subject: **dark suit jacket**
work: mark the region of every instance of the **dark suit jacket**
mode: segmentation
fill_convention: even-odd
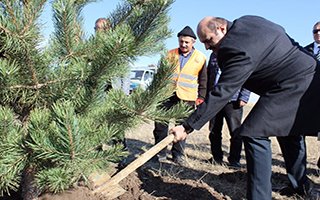
[[[207,93],[209,93],[213,88],[215,84],[215,80],[217,75],[217,68],[219,68],[218,63],[217,65],[216,57],[214,53],[211,53],[210,58],[208,62],[207,71],[208,76],[207,85]],[[251,92],[243,87],[237,91],[232,97],[229,101],[242,101],[247,103],[249,100]]]
[[[308,45],[304,47],[307,51],[308,52],[312,55],[314,55],[314,43],[310,43],[312,44],[308,44]]]
[[[316,59],[317,59],[316,56],[318,54],[314,54],[314,43],[310,43],[312,44],[309,44],[303,48],[309,53],[311,54],[309,55],[311,55]]]
[[[217,54],[218,63],[222,71],[218,86],[213,88],[208,95],[204,103],[200,105],[196,111],[186,120],[184,127],[198,130],[221,109],[238,89],[242,86],[255,93],[261,96],[245,120],[240,128],[240,134],[246,136],[286,136],[290,134],[298,134],[303,133],[315,135],[320,129],[320,97],[319,93],[320,83],[320,75],[316,67],[316,60],[311,56],[300,46],[290,38],[282,27],[261,17],[253,16],[244,16],[228,24],[228,32],[222,40],[219,47]]]

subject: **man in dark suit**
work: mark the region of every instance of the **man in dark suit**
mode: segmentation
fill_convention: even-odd
[[[228,166],[235,168],[241,168],[240,162],[242,147],[242,139],[240,135],[235,132],[240,127],[242,120],[243,112],[243,108],[247,103],[250,97],[250,91],[244,88],[242,88],[237,91],[222,109],[210,120],[209,127],[210,132],[209,135],[212,157],[208,162],[219,164],[223,164],[222,138],[222,131],[223,125],[225,120],[229,130],[230,137],[230,141],[228,161]],[[208,77],[207,86],[207,93],[209,93],[216,84],[217,86],[221,72],[221,71],[218,65],[215,53],[212,52],[208,63],[207,70]]]
[[[284,158],[290,184],[284,191],[305,195],[310,193],[311,184],[306,175],[306,148],[303,134],[316,135],[319,130],[320,98],[319,92],[320,84],[320,74],[317,61],[292,39],[286,33],[282,27],[261,17],[255,16],[244,16],[231,22],[222,18],[206,17],[199,22],[197,32],[200,41],[209,49],[216,53],[219,66],[222,72],[217,86],[212,89],[203,103],[198,108],[181,126],[177,126],[171,129],[171,133],[175,134],[175,141],[183,140],[194,129],[198,130],[221,109],[236,91],[242,86],[259,95],[259,99],[240,127],[239,132],[243,139],[246,153],[247,175],[247,199],[270,200],[272,196],[271,177],[272,172],[271,167],[272,155],[269,136],[277,136]]]
[[[320,56],[318,57],[316,56],[320,55],[320,20],[318,23],[317,21],[313,27],[313,32],[312,30],[314,40],[315,41],[311,43],[304,47],[309,53],[313,55],[320,61]]]
[[[305,49],[319,61],[320,61],[320,21],[319,21],[314,24],[312,32],[313,34],[314,42],[311,43],[304,47]],[[317,163],[317,165],[320,169],[320,156]]]

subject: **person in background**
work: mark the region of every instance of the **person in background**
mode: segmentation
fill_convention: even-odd
[[[206,17],[199,22],[197,29],[199,40],[204,44],[206,49],[212,50],[217,56],[219,67],[222,72],[217,85],[212,89],[203,103],[180,125],[172,128],[169,132],[175,135],[174,142],[185,140],[188,134],[194,130],[198,130],[220,111],[223,106],[227,103],[237,90],[243,87],[260,96],[258,100],[239,128],[239,133],[242,137],[246,156],[247,176],[247,200],[272,200],[272,192],[271,178],[272,172],[272,158],[271,141],[269,137],[276,136],[283,155],[288,176],[289,185],[277,191],[282,195],[290,196],[297,195],[306,197],[314,194],[312,189],[313,185],[306,175],[306,146],[305,135],[315,136],[320,131],[320,97],[319,93],[320,83],[320,67],[315,59],[287,34],[284,28],[279,25],[261,17],[249,15],[240,17],[232,22],[220,17]]]
[[[210,132],[209,137],[212,155],[213,157],[208,161],[211,163],[223,164],[222,138],[222,134],[223,122],[225,118],[229,130],[230,136],[230,144],[228,160],[228,165],[235,168],[241,168],[240,162],[242,146],[242,139],[240,135],[236,133],[236,129],[241,125],[243,113],[243,106],[245,106],[249,100],[250,96],[250,91],[245,89],[246,88],[242,88],[237,91],[223,108],[210,120],[209,127]],[[207,96],[214,86],[218,84],[218,82],[221,72],[217,62],[216,55],[213,53],[211,53],[207,69],[208,76],[207,91]]]
[[[304,47],[309,53],[315,56],[318,61],[320,61],[320,20],[318,23],[317,21],[313,27],[313,30],[312,30],[314,42],[311,43]]]
[[[185,26],[177,35],[179,44],[179,48],[176,48],[169,51],[167,56],[169,60],[173,59],[176,64],[176,68],[173,75],[173,79],[175,86],[175,93],[161,105],[165,109],[169,109],[181,101],[183,101],[189,105],[193,110],[198,105],[202,103],[206,94],[207,75],[206,66],[206,56],[198,50],[193,47],[197,38],[192,29],[188,26]],[[171,151],[173,162],[174,162],[180,165],[186,165],[184,152],[186,140],[182,140],[177,143],[173,144]],[[153,133],[155,139],[155,143],[158,143],[168,135],[168,123],[163,123],[155,122]],[[167,155],[166,148],[153,158],[159,161],[166,159]]]
[[[312,55],[320,62],[320,21],[319,21],[315,23],[312,30],[314,42],[311,43],[304,47],[308,52]],[[317,163],[317,165],[320,169],[320,156]],[[318,136],[318,140],[320,140],[320,136]]]
[[[108,31],[111,27],[110,20],[109,20],[106,18],[99,18],[95,21],[95,25],[94,30],[97,32],[104,31]]]

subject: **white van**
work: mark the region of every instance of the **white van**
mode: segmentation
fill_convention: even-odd
[[[148,85],[150,85],[153,79],[154,75],[155,72],[153,70],[142,68],[132,68],[130,72],[130,93],[139,87],[143,88],[141,89],[146,89]]]

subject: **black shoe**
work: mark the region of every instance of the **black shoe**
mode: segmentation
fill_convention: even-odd
[[[217,160],[212,157],[211,158],[207,160],[207,164],[208,163],[215,165],[223,165],[223,163],[224,165],[223,160]]]
[[[290,197],[295,195],[296,193],[296,191],[290,186],[286,186],[282,188],[278,191],[279,194],[283,196],[287,196]]]
[[[232,157],[228,157],[228,166],[231,168],[238,169],[242,168],[241,164],[240,164],[239,160],[233,159]]]
[[[307,198],[305,199],[311,199],[309,200],[314,199],[319,200],[320,198],[320,188],[316,187],[311,181],[311,183],[309,187],[308,193],[306,195]]]
[[[167,160],[167,156],[165,155],[164,155],[160,154],[162,155],[158,154],[157,157],[158,157],[158,161],[161,162],[166,161]]]
[[[278,191],[280,195],[285,196],[286,196],[290,197],[295,195],[304,196],[308,196],[312,195],[313,187],[313,183],[311,181],[307,181],[302,187],[295,189],[294,188],[290,186],[286,186],[282,188]]]
[[[228,166],[231,168],[236,169],[241,169],[242,167],[240,163],[238,162],[228,162]]]
[[[153,156],[150,161],[155,163],[158,162],[162,162],[166,160],[167,158],[168,157],[164,154],[158,154],[154,156]]]
[[[297,189],[296,188],[296,193],[301,196],[309,196],[311,194],[314,187],[314,185],[311,180],[308,179],[304,184],[303,186]]]
[[[154,163],[159,162],[157,155],[153,156],[149,161],[149,162],[153,162]]]
[[[128,162],[126,158],[123,159],[118,163],[117,168],[118,169],[120,170],[124,168],[128,165]]]
[[[187,166],[187,162],[186,162],[184,157],[183,156],[179,156],[177,157],[173,157],[173,162],[177,164],[178,165],[183,166]]]

